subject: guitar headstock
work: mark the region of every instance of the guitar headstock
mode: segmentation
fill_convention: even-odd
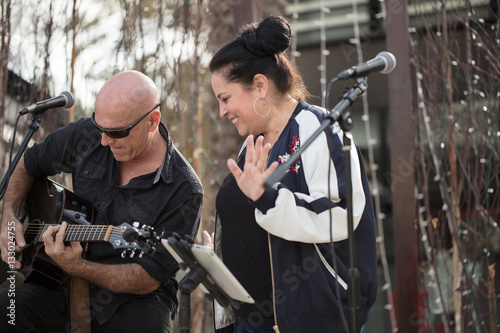
[[[139,257],[141,257],[145,254],[152,256],[156,252],[155,245],[161,241],[162,235],[157,235],[153,227],[147,225],[143,225],[139,228],[140,222],[134,222],[132,227],[130,224],[126,223],[114,227],[109,237],[108,242],[116,249],[124,249],[121,255],[123,258],[129,253],[130,259],[135,256],[137,251],[139,251]]]

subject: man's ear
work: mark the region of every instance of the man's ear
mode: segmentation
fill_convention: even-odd
[[[150,124],[150,131],[154,131],[159,125],[161,118],[161,113],[158,109],[157,111],[153,111],[150,115],[152,116],[150,118],[149,116]]]

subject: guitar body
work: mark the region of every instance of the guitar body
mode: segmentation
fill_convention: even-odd
[[[18,270],[24,277],[26,282],[32,281],[44,286],[44,287],[55,290],[61,287],[67,279],[67,276],[61,268],[45,253],[43,244],[34,244],[22,251],[22,267]]]
[[[65,221],[69,223],[84,225],[91,225],[93,217],[93,207],[91,203],[79,197],[72,192],[61,185],[46,178],[37,178],[26,198],[26,208],[30,221],[38,220],[44,223],[61,223]]]
[[[22,266],[19,272],[23,274],[26,282],[31,281],[36,282],[50,289],[58,289],[66,281],[67,277],[63,270],[45,253],[43,243],[40,237],[42,233],[37,233],[30,231],[30,229],[41,230],[37,225],[46,224],[59,224],[65,221],[69,224],[91,225],[93,216],[93,207],[89,202],[78,197],[61,185],[46,178],[36,178],[26,200],[25,205],[29,222],[25,227],[24,235],[26,242],[29,246],[22,251],[21,258]]]
[[[140,258],[143,254],[153,255],[156,251],[154,245],[160,242],[162,235],[158,236],[152,227],[144,225],[138,230],[139,222],[134,222],[132,226],[126,223],[117,226],[109,225],[92,225],[94,211],[91,203],[77,196],[72,192],[61,185],[45,178],[37,178],[26,198],[25,205],[29,222],[24,222],[24,235],[27,245],[17,259],[21,261],[22,266],[18,272],[22,274],[26,282],[31,281],[36,282],[48,288],[57,289],[61,287],[68,277],[64,272],[44,251],[42,235],[49,225],[59,224],[66,220],[68,224],[63,240],[67,242],[107,242],[115,249],[121,249],[123,258],[128,251],[131,258],[135,256],[138,249]],[[7,280],[12,274],[7,264],[3,262],[0,266],[0,289],[8,284]]]

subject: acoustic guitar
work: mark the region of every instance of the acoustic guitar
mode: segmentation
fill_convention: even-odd
[[[71,191],[63,186],[47,178],[37,178],[34,183],[26,199],[25,204],[27,215],[21,221],[29,219],[28,223],[23,223],[25,226],[24,235],[27,245],[18,257],[23,265],[19,270],[26,281],[34,281],[48,288],[57,289],[65,282],[67,276],[61,268],[45,253],[43,244],[42,235],[50,225],[56,225],[66,221],[68,225],[64,237],[64,242],[109,242],[116,250],[122,250],[121,257],[133,256],[154,255],[156,250],[155,246],[162,238],[157,235],[152,227],[144,225],[139,229],[139,221],[132,224],[124,223],[118,226],[108,225],[92,225],[93,215],[93,208],[92,204],[76,195]],[[16,272],[10,269],[8,264],[2,261],[0,268],[0,285],[5,285],[8,279],[13,277]]]

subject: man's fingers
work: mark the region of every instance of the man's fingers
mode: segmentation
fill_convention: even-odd
[[[67,226],[67,222],[62,222],[62,223],[58,231],[57,230],[56,238],[55,240],[58,244],[63,242],[64,240],[64,236]]]
[[[3,247],[3,245],[0,250],[1,251],[1,255],[2,261],[7,262],[8,262],[10,258],[8,257],[10,257],[9,252],[7,249],[7,247]]]
[[[23,228],[21,223],[17,220],[7,218],[6,220],[2,222],[1,234],[0,243],[0,251],[5,252],[7,251],[6,247],[14,245],[16,252],[20,252],[22,248],[26,245],[25,239],[23,233]]]
[[[16,244],[19,248],[20,249],[26,246],[25,237],[24,239],[23,229],[21,228],[16,228],[15,231]]]
[[[53,235],[58,232],[61,226],[60,225],[54,226],[50,225],[47,229],[42,235],[42,237],[45,247],[49,247],[53,245],[55,242]]]
[[[80,256],[83,251],[83,249],[80,242],[71,242],[70,244],[73,252],[79,254]]]
[[[23,234],[23,230],[22,226],[18,220],[4,216],[5,218],[2,222],[1,232],[0,233],[0,244],[1,260],[9,264],[11,269],[17,269],[21,268],[21,262],[16,259],[16,252],[22,251],[22,247],[26,245]]]

